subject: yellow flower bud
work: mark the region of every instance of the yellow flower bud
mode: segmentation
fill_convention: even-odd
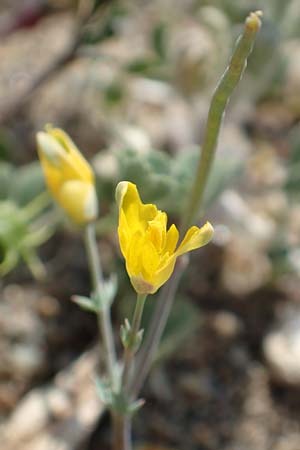
[[[177,257],[190,251],[206,245],[211,239],[213,235],[213,226],[208,222],[201,228],[193,226],[188,230],[181,244],[177,247],[179,233],[174,223],[167,231],[167,216],[165,212],[159,211],[155,205],[142,203],[136,186],[132,182],[123,181],[118,184],[116,191],[116,198],[119,208],[119,221],[118,232],[121,251],[125,259],[127,271],[134,289],[140,294],[153,294],[169,279],[173,271]]]
[[[37,138],[38,152],[48,189],[56,201],[65,211],[71,219],[76,223],[82,225],[86,224],[96,219],[98,212],[98,206],[95,188],[94,174],[90,166],[67,134],[63,130],[47,126],[45,132],[41,132],[37,133]]]

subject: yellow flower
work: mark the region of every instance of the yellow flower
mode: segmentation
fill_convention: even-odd
[[[83,225],[95,219],[98,213],[98,207],[95,186],[94,175],[90,166],[67,134],[63,130],[47,126],[46,131],[37,133],[37,137],[38,153],[48,188],[56,201],[65,211],[72,220],[78,224]]]
[[[121,251],[126,261],[126,268],[132,284],[138,294],[153,294],[169,279],[173,271],[177,257],[185,253],[203,246],[209,242],[213,235],[213,226],[208,222],[201,228],[193,226],[188,230],[181,244],[177,247],[179,233],[174,223],[167,231],[167,216],[165,212],[159,211],[155,205],[142,203],[136,186],[130,182],[123,181],[118,184],[116,191],[116,199],[119,206],[119,224],[118,231]]]

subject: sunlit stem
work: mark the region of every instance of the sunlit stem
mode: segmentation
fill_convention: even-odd
[[[50,205],[51,201],[51,199],[48,192],[46,191],[38,195],[32,200],[23,208],[23,212],[26,216],[26,218],[28,221],[34,218],[35,217],[42,211]]]
[[[131,373],[134,357],[136,351],[135,348],[135,342],[140,328],[142,316],[147,295],[138,294],[131,326],[130,335],[129,334],[128,345],[124,351],[124,368],[122,378],[122,385],[126,393],[128,388],[129,378]]]
[[[122,393],[127,402],[130,402],[129,383],[134,361],[134,357],[137,350],[136,343],[140,329],[142,316],[144,308],[145,302],[147,296],[138,294],[130,330],[127,340],[123,358],[124,366],[121,385]],[[112,415],[113,419],[113,450],[132,450],[131,431],[131,418],[127,413],[123,414],[116,412]]]
[[[167,321],[173,304],[173,300],[182,275],[185,267],[187,266],[188,259],[187,255],[183,255],[182,257],[178,258],[172,278],[162,289],[161,295],[150,324],[145,341],[140,353],[137,358],[134,376],[129,386],[129,395],[136,397],[140,391],[148,374],[152,364]]]
[[[42,262],[37,255],[33,249],[26,251],[24,251],[22,255],[28,266],[31,272],[36,279],[41,280],[45,278],[46,276],[46,269]]]
[[[203,197],[214,158],[223,117],[228,102],[233,92],[241,79],[247,64],[247,59],[251,52],[255,41],[256,35],[260,28],[261,24],[260,17],[262,13],[258,11],[249,15],[245,22],[244,32],[237,41],[235,49],[228,66],[225,71],[218,84],[213,95],[210,106],[208,116],[201,153],[191,193],[188,198],[186,209],[183,215],[183,219],[181,228],[183,232],[190,226],[201,207]]]
[[[131,426],[131,418],[121,414],[114,413],[112,414],[113,424],[113,438],[112,440],[113,450],[132,450]]]
[[[110,314],[110,307],[99,308],[98,315],[98,324],[102,339],[101,340],[101,349],[103,344],[106,364],[112,387],[115,385],[115,375],[116,355],[113,337],[113,333]],[[93,223],[86,226],[84,236],[85,244],[89,265],[93,289],[95,294],[101,294],[104,280],[101,263],[96,240],[94,223]]]
[[[219,82],[213,95],[209,111],[201,154],[197,168],[191,193],[188,197],[186,208],[180,228],[183,233],[191,224],[201,208],[203,197],[214,159],[217,144],[223,116],[228,102],[231,95],[238,84],[242,76],[247,63],[247,59],[251,52],[254,44],[257,33],[261,25],[261,12],[257,11],[249,14],[246,20],[243,33],[237,41],[235,49],[229,64]],[[130,385],[130,392],[138,395],[140,389],[151,367],[154,355],[155,355],[174,300],[181,275],[186,265],[177,264],[171,279],[161,291],[150,325],[150,330],[140,351],[135,372]]]

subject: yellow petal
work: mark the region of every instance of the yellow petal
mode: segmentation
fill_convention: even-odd
[[[93,220],[97,217],[97,210],[96,195],[93,184],[85,183],[79,180],[71,180],[64,183],[61,188],[58,195],[57,200],[59,204],[67,213],[73,221],[79,224],[83,224]]]
[[[98,206],[94,183],[94,174],[89,164],[82,155],[68,135],[60,129],[47,126],[45,132],[41,132],[37,134],[38,152],[45,178],[48,188],[55,199],[59,204],[76,223],[83,224],[95,219],[98,211]]]
[[[128,273],[130,277],[135,276],[140,274],[142,270],[142,255],[143,251],[144,237],[141,231],[137,231],[131,235],[128,244],[126,256],[126,268]]]
[[[58,128],[52,128],[48,126],[47,129],[47,133],[59,143],[65,151],[65,165],[64,169],[66,170],[70,169],[71,171],[76,173],[76,178],[91,182],[94,178],[93,173],[89,164],[82,155],[70,137],[62,130]]]
[[[207,244],[211,240],[214,231],[212,226],[208,221],[204,226],[200,228],[193,226],[188,230],[182,242],[175,253],[177,257],[178,256],[190,251],[201,247]]]
[[[179,233],[177,228],[173,223],[167,232],[166,238],[166,242],[164,251],[169,253],[170,255],[174,253],[179,237]]]
[[[61,159],[64,152],[64,149],[58,141],[52,136],[45,132],[38,132],[36,137],[38,146],[39,156],[43,156],[51,166],[53,166],[59,169],[61,165]]]
[[[44,170],[47,169],[57,173],[65,180],[72,179],[79,179],[88,182],[94,182],[94,176],[91,168],[87,161],[85,160],[69,137],[62,130],[56,129],[52,129],[48,132],[39,132],[37,135],[38,153]]]
[[[154,293],[169,279],[172,274],[174,270],[176,260],[176,256],[174,255],[170,257],[165,265],[157,271],[151,279],[150,282],[154,287],[154,288],[151,293],[153,294]]]
[[[147,234],[149,238],[149,239],[153,244],[159,253],[160,252],[161,252],[165,246],[166,238],[166,231],[167,217],[166,213],[159,211],[158,212],[154,220],[149,221],[148,225]]]
[[[121,250],[122,253],[125,258],[127,257],[128,246],[131,238],[132,233],[128,225],[126,217],[123,210],[120,210],[119,219],[118,233],[120,246]]]
[[[43,171],[46,183],[49,189],[54,197],[55,199],[57,196],[57,194],[63,181],[63,177],[61,172],[55,165],[49,164],[49,162],[46,156],[38,149],[39,157]]]
[[[142,231],[146,230],[148,226],[148,222],[154,219],[158,211],[155,205],[149,204],[144,205],[141,201],[136,185],[130,182],[124,181],[119,183],[116,189],[116,199],[120,209],[124,211],[128,225],[133,233],[138,230]]]
[[[121,209],[123,204],[123,199],[128,189],[128,184],[130,183],[126,181],[122,181],[120,182],[119,182],[116,188],[115,194],[115,198],[119,209]]]
[[[152,276],[157,270],[160,262],[160,258],[156,249],[153,243],[152,242],[145,239],[143,245],[141,253],[142,261],[142,275],[144,276],[145,280],[149,280]]]

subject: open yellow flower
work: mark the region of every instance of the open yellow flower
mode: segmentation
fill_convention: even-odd
[[[188,230],[184,238],[177,248],[179,233],[174,223],[167,231],[167,216],[165,212],[159,211],[154,204],[142,204],[136,185],[130,182],[124,181],[118,184],[116,191],[116,199],[119,206],[119,224],[118,231],[121,251],[126,261],[126,268],[134,289],[140,294],[153,294],[169,279],[173,271],[177,257],[185,253],[203,246],[209,242],[213,235],[213,226],[208,222],[201,228],[193,226]]]
[[[98,213],[98,207],[95,186],[94,175],[90,166],[67,134],[63,130],[47,126],[46,131],[37,133],[37,137],[38,153],[48,188],[56,201],[66,212],[71,219],[76,223],[82,225],[86,224],[95,219]]]

